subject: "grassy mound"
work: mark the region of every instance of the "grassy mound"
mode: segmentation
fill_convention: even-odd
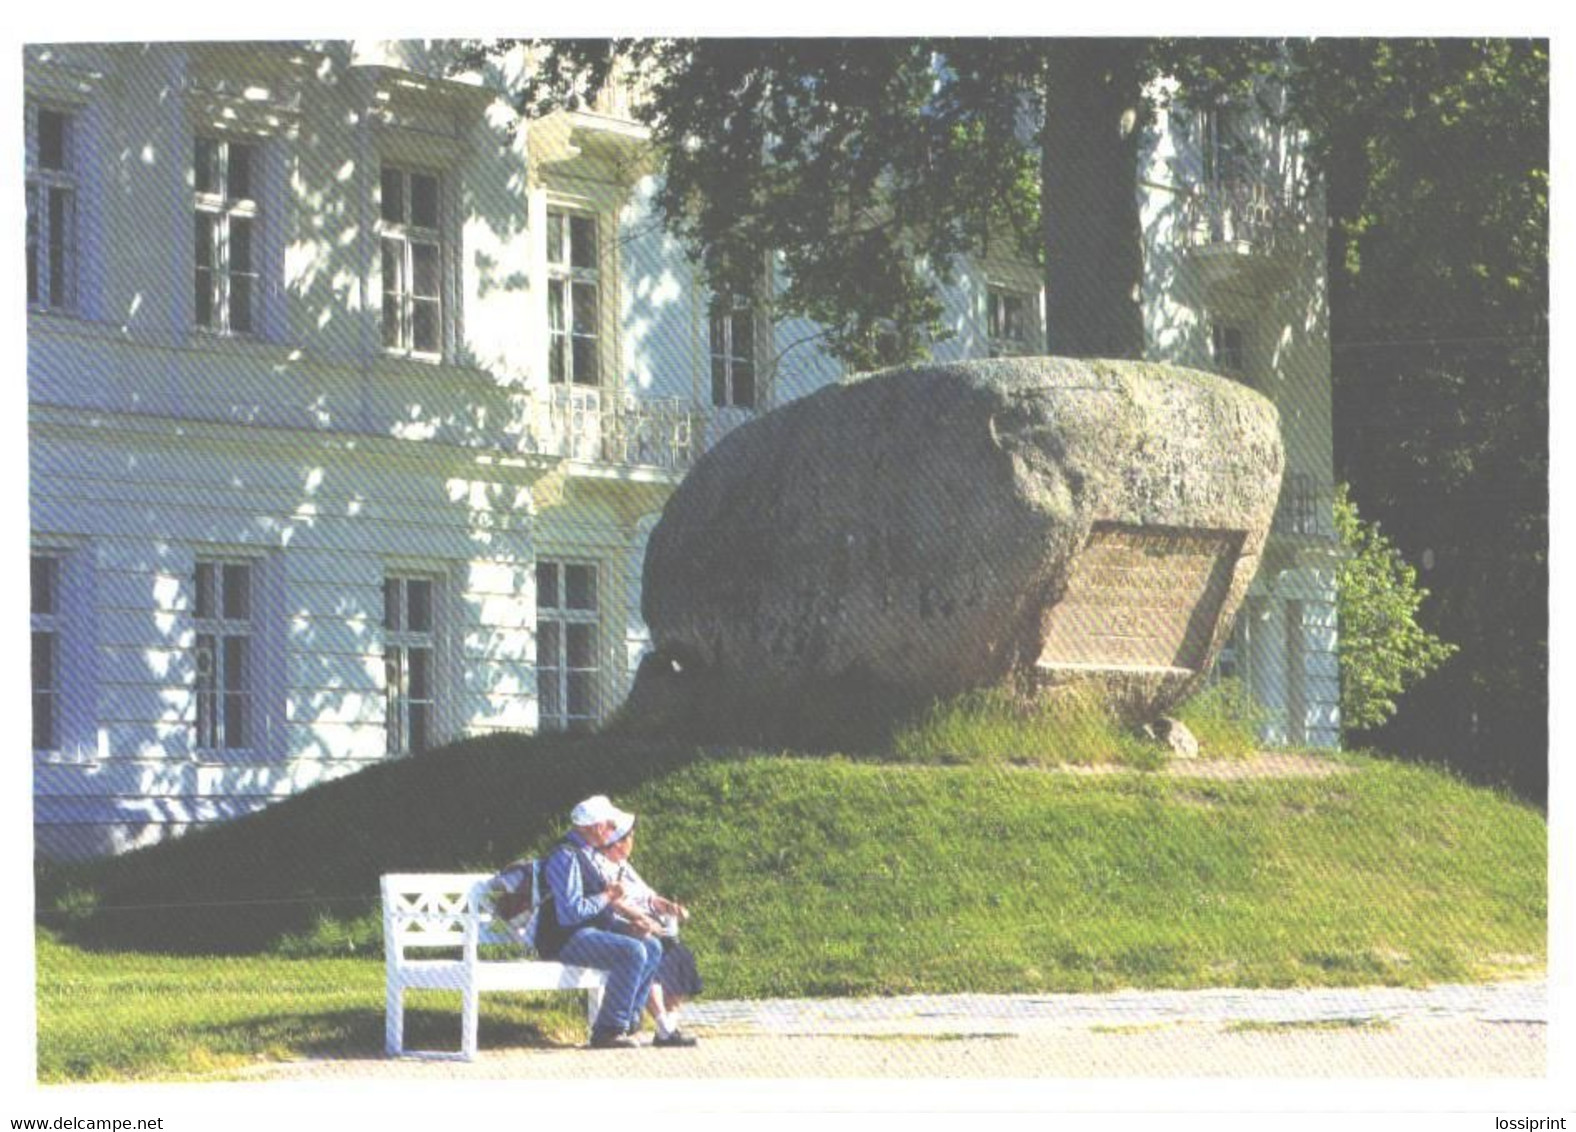
[[[319,787],[259,815],[156,848],[45,878],[43,920],[69,945],[183,952],[377,956],[376,881],[382,871],[485,869],[552,843],[572,802],[601,790],[645,816],[638,860],[643,873],[696,911],[688,938],[702,958],[712,994],[723,997],[938,991],[1046,991],[1138,986],[1412,983],[1485,977],[1511,965],[1544,963],[1546,827],[1538,812],[1430,769],[1342,755],[1350,772],[1315,778],[1221,781],[1120,771],[1092,776],[997,765],[919,765],[700,750],[595,737],[577,740],[517,738],[469,742]]]
[[[1121,726],[1114,714],[1089,690],[1073,689],[1055,698],[1022,694],[999,686],[938,703],[912,722],[898,727],[889,744],[894,756],[903,761],[921,763],[960,763],[1047,766],[1116,764],[1143,769],[1155,769],[1166,762],[1162,747]]]
[[[546,847],[574,802],[596,791],[628,796],[650,777],[664,775],[698,756],[691,747],[554,737],[470,740],[411,759],[388,763],[318,786],[260,813],[115,858],[41,872],[38,883],[43,921],[75,945],[189,953],[242,953],[269,949],[310,934],[344,935],[338,924],[361,918],[376,901],[379,875],[394,871],[490,871],[529,847]]]

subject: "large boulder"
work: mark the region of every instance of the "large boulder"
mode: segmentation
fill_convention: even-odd
[[[886,371],[820,390],[737,429],[701,459],[669,501],[649,541],[641,607],[656,650],[639,675],[632,710],[702,710],[709,718],[769,736],[779,723],[812,720],[831,703],[877,715],[980,687],[1027,681],[1042,688],[1091,683],[1129,723],[1153,720],[1203,680],[1257,567],[1275,507],[1284,461],[1276,411],[1268,400],[1240,384],[1198,371],[1146,363],[1045,357],[988,361]]]

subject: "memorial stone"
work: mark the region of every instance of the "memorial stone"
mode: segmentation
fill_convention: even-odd
[[[1240,383],[1196,371],[1142,362],[1026,357],[891,370],[823,389],[737,428],[702,459],[671,498],[647,545],[642,610],[656,649],[637,680],[630,711],[680,710],[772,733],[780,724],[812,720],[835,704],[879,715],[977,688],[1028,683],[1049,693],[1072,684],[1093,685],[1124,721],[1153,721],[1204,680],[1259,562],[1274,511],[1284,462],[1276,410],[1268,400]]]

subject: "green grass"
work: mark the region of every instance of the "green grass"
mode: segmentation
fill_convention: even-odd
[[[1166,763],[1166,751],[1159,743],[1123,726],[1091,689],[1070,688],[1053,697],[1020,693],[1010,688],[992,688],[937,703],[910,725],[900,726],[890,740],[891,756],[900,761],[928,764],[976,764],[1050,766],[1114,764],[1139,769],[1157,769]],[[1203,756],[1212,758],[1241,758],[1253,754],[1259,747],[1257,735],[1262,713],[1237,680],[1211,685],[1177,708],[1175,714],[1198,739]]]
[[[1396,1028],[1392,1020],[1376,1017],[1351,1017],[1345,1018],[1292,1021],[1273,1021],[1241,1020],[1228,1023],[1224,1028],[1225,1033],[1294,1033],[1312,1031],[1347,1031],[1352,1030],[1375,1031],[1390,1031]]]
[[[41,1072],[51,1079],[162,1075],[290,1054],[376,1052],[381,1047],[382,979],[375,892],[379,873],[397,870],[480,870],[550,846],[571,803],[601,789],[644,816],[638,862],[644,875],[692,906],[687,938],[700,956],[711,997],[1082,991],[1129,987],[1422,984],[1534,972],[1546,962],[1546,823],[1537,811],[1434,770],[1355,755],[1338,756],[1353,772],[1320,778],[1221,780],[1130,772],[1088,777],[1009,765],[925,765],[695,749],[592,738],[482,740],[362,772],[245,819],[146,852],[40,877],[39,1027]],[[484,1006],[484,1045],[552,1042],[560,1029],[578,1039],[577,1006],[560,995],[544,1004]],[[432,1009],[433,1046],[457,1042],[457,1006]]]
[[[1074,690],[1052,699],[1023,696],[1003,687],[973,692],[935,705],[914,724],[902,728],[892,737],[892,756],[901,761],[928,764],[1014,764],[1039,766],[1117,764],[1152,770],[1165,762],[1162,748],[1121,727],[1091,693]]]
[[[1229,679],[1211,685],[1178,707],[1176,714],[1198,740],[1203,755],[1219,758],[1245,758],[1259,750],[1258,731],[1266,713],[1252,698],[1239,680]]]
[[[151,1079],[206,1079],[233,1075],[249,1064],[331,1054],[335,1058],[380,1057],[383,1049],[383,973],[381,964],[351,958],[284,959],[271,956],[179,957],[142,953],[94,953],[64,944],[48,931],[37,932],[38,1077],[46,1083]],[[583,1042],[585,1016],[576,995],[494,994],[486,996],[479,1037],[484,1047]],[[406,1041],[409,1049],[459,1049],[459,997],[445,992],[410,992],[407,996]]]

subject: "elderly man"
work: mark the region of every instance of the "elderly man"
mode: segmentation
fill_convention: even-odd
[[[545,873],[554,915],[544,915],[538,927],[537,950],[545,958],[553,958],[567,964],[604,970],[609,976],[598,1015],[594,1021],[590,1041],[592,1049],[631,1048],[635,1045],[629,1035],[636,1027],[663,954],[659,940],[633,937],[616,931],[614,905],[623,895],[621,883],[605,881],[592,855],[631,817],[599,794],[579,803],[570,814],[572,829],[546,858]]]

